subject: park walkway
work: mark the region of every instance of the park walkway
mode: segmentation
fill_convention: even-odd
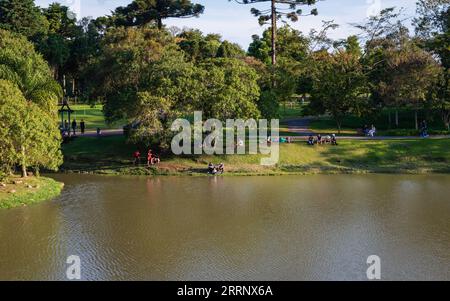
[[[288,131],[284,136],[289,136],[289,132],[296,136],[291,136],[293,141],[300,141],[307,140],[310,135],[317,135],[308,127],[313,119],[312,117],[306,117],[304,118],[292,119],[287,121]],[[417,136],[377,136],[373,137],[357,136],[344,136],[338,135],[339,140],[375,140],[373,141],[382,140],[404,140],[417,139],[421,137]],[[123,129],[106,129],[102,131],[101,137],[119,136],[123,135]],[[97,131],[90,130],[86,131],[84,135],[79,134],[79,132],[77,136],[82,137],[97,137]],[[449,139],[450,135],[436,135],[426,138],[429,139]]]
[[[307,140],[310,135],[318,135],[312,131],[309,127],[313,117],[305,117],[303,118],[293,119],[287,120],[288,132],[295,134],[296,136],[292,137],[292,140],[297,141]],[[339,140],[376,140],[405,140],[416,139],[421,138],[418,136],[377,136],[373,137],[361,136],[344,136],[338,135]],[[446,139],[450,138],[450,135],[434,135],[427,138],[428,139]]]
[[[101,131],[101,137],[118,136],[124,135],[122,134],[124,133],[123,129],[106,129]],[[79,134],[81,133],[77,132],[77,136],[80,137],[97,137],[97,132],[94,130],[89,130],[84,133],[85,134]]]

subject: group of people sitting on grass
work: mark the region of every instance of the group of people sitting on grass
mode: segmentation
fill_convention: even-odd
[[[292,138],[290,137],[284,137],[274,138],[270,136],[267,139],[268,146],[269,145],[271,145],[271,143],[292,143]]]
[[[147,165],[148,167],[156,165],[160,163],[161,161],[159,157],[159,156],[154,155],[151,149],[150,148],[147,154]],[[140,165],[141,159],[141,153],[138,149],[137,151],[135,151],[133,155],[134,161],[134,165]]]
[[[317,145],[328,144],[334,145],[338,145],[336,136],[335,134],[329,135],[322,137],[321,133],[320,135],[319,133],[316,138],[312,135],[310,135],[307,141],[307,144],[311,146]]]
[[[374,137],[377,131],[374,125],[371,125],[371,127],[369,127],[366,125],[364,125],[363,130],[363,134],[368,137]]]
[[[218,165],[214,165],[213,163],[209,163],[208,166],[208,174],[216,175],[219,174],[223,174],[224,172],[224,168],[225,168],[223,163],[221,163]]]

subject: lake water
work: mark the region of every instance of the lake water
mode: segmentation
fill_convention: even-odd
[[[450,280],[450,175],[409,176],[399,175],[333,175],[266,177],[225,177],[213,178],[169,177],[153,178],[107,177],[83,175],[58,175],[53,177],[67,184],[60,198],[34,206],[0,211],[0,280],[66,280],[67,256],[74,255],[80,256],[82,280],[366,280],[367,259],[371,254],[381,257],[381,275],[383,280]]]

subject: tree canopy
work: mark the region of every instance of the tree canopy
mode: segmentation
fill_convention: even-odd
[[[159,29],[161,29],[163,25],[163,19],[170,18],[178,18],[197,17],[204,12],[204,6],[198,4],[194,4],[189,0],[134,0],[132,3],[125,7],[118,7],[113,14],[113,18],[116,25],[123,26],[141,26],[155,21]]]
[[[340,132],[343,118],[350,113],[360,115],[362,110],[367,104],[367,96],[368,94],[366,82],[366,78],[363,72],[363,67],[360,62],[359,57],[352,52],[340,49],[331,54],[325,51],[315,54],[316,66],[313,75],[314,81],[311,93],[311,101],[308,108],[310,113],[317,114],[329,113],[334,119]]]
[[[33,0],[0,0],[0,28],[19,33],[27,37],[32,37],[38,34],[46,33],[48,29],[49,25],[47,20],[41,13],[39,8],[35,5]]]
[[[189,53],[196,53],[184,37],[180,42],[167,32],[152,28],[122,28],[106,33],[97,63],[91,67],[101,72],[95,72],[93,93],[105,99],[105,115],[109,122],[125,118],[134,124],[139,124],[139,129],[132,138],[138,141],[164,142],[170,133],[170,121],[181,116],[188,116],[196,110],[202,110],[207,118],[246,118],[259,116],[258,103],[259,95],[258,76],[255,70],[239,58],[214,56],[200,60],[192,60]]]

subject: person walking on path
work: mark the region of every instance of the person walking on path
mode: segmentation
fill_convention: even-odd
[[[84,134],[85,132],[85,124],[84,120],[81,120],[80,125],[81,134]]]
[[[73,135],[76,135],[77,123],[75,119],[72,121],[72,125]]]

